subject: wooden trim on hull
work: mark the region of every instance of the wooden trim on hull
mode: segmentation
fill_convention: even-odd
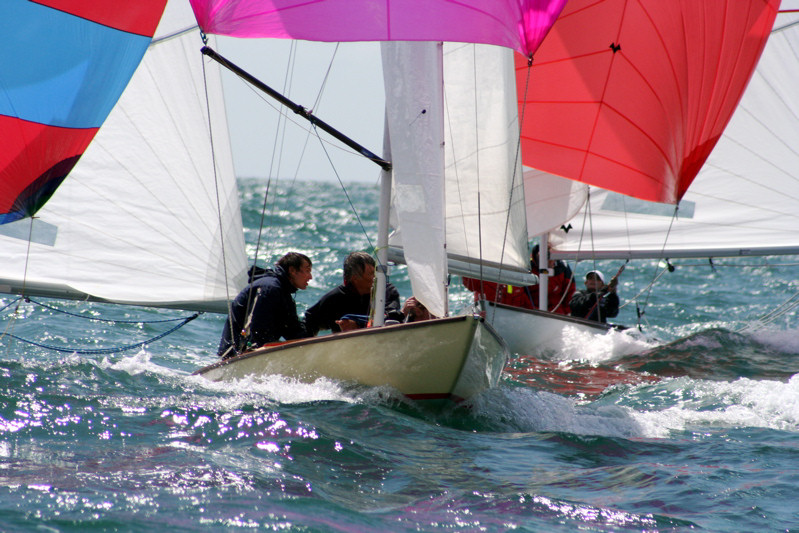
[[[321,377],[373,386],[391,386],[410,398],[419,400],[467,399],[485,389],[496,385],[508,355],[507,348],[491,327],[479,317],[460,316],[359,330],[293,341],[265,347],[205,367],[193,373],[215,381],[242,379],[247,377],[279,374],[305,382],[312,382]]]

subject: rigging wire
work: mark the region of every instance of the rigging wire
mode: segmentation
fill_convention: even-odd
[[[327,150],[322,142],[320,137],[320,147],[321,146],[331,165],[331,167],[341,187],[357,221],[363,233],[367,240],[369,248],[373,250],[375,255],[377,251],[373,244],[357,211],[346,188],[341,179],[339,174],[334,165]],[[317,139],[319,137],[318,132],[317,133]]]
[[[646,289],[648,289],[646,297],[643,302],[643,311],[637,307],[638,311],[639,324],[638,325],[640,329],[640,318],[645,315],[647,306],[648,306],[651,295],[651,290],[655,283],[665,271],[669,271],[668,266],[664,271],[658,274],[659,263],[656,263],[653,273],[652,280]],[[679,203],[675,204],[673,213],[665,236],[664,237],[660,256],[665,258],[665,251],[674,223],[678,217],[679,207]]]
[[[799,292],[796,292],[787,300],[778,306],[773,310],[767,313],[761,317],[736,330],[736,333],[756,331],[765,327],[794,309],[799,305]]]
[[[510,189],[511,193],[509,194],[508,201],[503,239],[500,258],[498,277],[501,276],[505,252],[510,225],[511,214],[514,198],[513,192],[516,188],[516,183],[517,175],[524,171],[519,171],[518,164],[520,160],[521,144],[521,126],[524,120],[525,104],[522,108],[522,113],[518,120],[519,133],[517,139]],[[532,71],[533,57],[531,53],[528,59],[528,64],[526,80],[524,92],[524,101],[526,102]],[[475,109],[477,109],[477,103],[475,103]],[[493,312],[496,313],[496,305]],[[495,300],[499,298],[495,295]]]
[[[23,272],[22,287],[21,292],[23,297],[25,295],[27,286],[27,276],[30,258],[34,220],[38,217],[31,216],[30,220],[25,258],[25,262]],[[17,305],[15,307],[12,319],[6,326],[5,330],[0,335],[0,341],[5,335],[15,339],[13,332],[18,316],[20,297],[16,301]],[[7,347],[7,355],[10,354],[11,342]],[[10,327],[11,332],[8,331]]]
[[[446,118],[449,123],[449,142],[445,142],[444,150],[449,150],[451,154],[452,170],[458,200],[458,204],[462,214],[465,203],[464,194],[461,188],[461,179],[459,167],[459,161],[455,154],[455,147],[454,130],[451,121],[452,114],[449,109],[449,102],[446,91],[444,93],[443,102]],[[478,256],[480,257],[479,268],[479,279],[480,287],[479,291],[481,295],[485,293],[483,284],[482,241],[482,232],[481,223],[482,221],[480,196],[478,183],[477,205],[478,235]],[[467,232],[466,216],[459,217],[461,228],[461,234],[465,236]],[[471,244],[469,238],[464,238],[465,249],[467,257],[474,257],[470,250]],[[471,309],[474,311],[476,307],[474,300]],[[475,45],[472,43],[472,52],[475,53]],[[475,99],[477,98],[475,90]]]
[[[211,157],[213,170],[215,197],[217,209],[217,219],[219,230],[219,234],[223,272],[223,276],[225,281],[225,289],[228,312],[228,318],[229,326],[232,330],[232,323],[231,300],[229,275],[227,267],[226,248],[224,225],[222,217],[222,211],[219,187],[219,181],[214,143],[213,127],[208,86],[208,81],[205,61],[201,55],[201,60],[203,77],[206,111],[208,118],[209,137],[211,148]],[[207,37],[202,33],[201,37],[204,43],[207,43]]]

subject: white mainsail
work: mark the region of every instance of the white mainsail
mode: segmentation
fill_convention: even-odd
[[[457,274],[505,280],[512,283],[531,284],[535,279],[530,276],[521,161],[518,146],[518,124],[515,81],[512,51],[496,46],[444,42],[443,63],[446,224],[446,246],[449,271]],[[401,219],[392,238],[392,258],[408,262],[407,243],[401,242],[406,229]],[[401,82],[387,79],[387,88]],[[404,257],[399,247],[405,244]],[[395,187],[395,196],[402,190]]]
[[[4,259],[0,266],[0,291],[28,294],[226,312],[227,302],[245,282],[247,268],[237,191],[229,143],[218,66],[202,63],[200,34],[188,3],[171,1],[167,8],[151,45],[123,95],[72,173],[36,218],[0,226],[0,244]],[[209,129],[207,98],[220,103],[210,106],[213,137]],[[217,214],[217,198],[222,212]]]
[[[446,43],[444,68],[446,113],[447,249],[450,256],[475,264],[480,262],[511,271],[528,273],[529,261],[524,203],[521,157],[518,140],[519,136],[513,52],[509,49],[487,45]]]
[[[799,85],[799,13],[780,13],[756,70],[742,99],[723,135],[701,171],[678,206],[677,215],[673,220],[674,206],[641,201],[591,187],[590,204],[568,222],[562,217],[545,228],[535,228],[537,233],[556,227],[550,235],[555,257],[589,259],[733,256],[799,254],[799,150],[795,144],[799,137],[799,102],[796,97],[796,89]],[[528,183],[528,194],[546,196],[546,191]],[[562,223],[571,224],[572,228],[568,234],[558,228]]]

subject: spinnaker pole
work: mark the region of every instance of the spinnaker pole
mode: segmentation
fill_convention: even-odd
[[[203,46],[201,52],[218,63],[290,109],[295,113],[309,121],[313,125],[318,127],[346,145],[377,164],[387,171],[391,171],[391,163],[381,158],[338,130],[317,117],[304,107],[294,102],[256,78],[249,73],[222,56],[208,46]]]

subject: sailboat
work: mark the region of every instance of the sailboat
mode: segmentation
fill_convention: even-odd
[[[442,83],[408,75],[422,60],[441,73],[442,41],[500,45],[529,55],[536,49],[564,4],[563,0],[501,3],[479,0],[463,3],[417,1],[415,7],[375,12],[373,2],[352,2],[332,8],[324,2],[306,6],[286,2],[283,10],[260,12],[258,3],[192,1],[192,11],[185,2],[170,0],[152,43],[121,98],[69,177],[36,216],[3,226],[0,237],[6,259],[0,267],[0,290],[11,293],[223,312],[246,278],[246,259],[217,63],[203,59],[198,50],[202,37],[213,48],[214,34],[285,37],[325,40],[408,40],[386,46],[392,89],[413,89],[393,100],[406,103],[388,114],[386,138],[394,168],[383,173],[382,199],[389,205],[392,177],[401,221],[414,294],[438,318],[424,322],[378,327],[268,347],[198,370],[199,374],[215,380],[276,373],[311,381],[321,376],[369,385],[387,385],[412,398],[424,400],[466,399],[497,383],[509,353],[502,340],[480,315],[447,316],[443,195],[444,156]],[[422,214],[414,201],[431,192],[427,222],[418,225],[426,236],[435,235],[437,251],[416,249],[417,239],[413,224]],[[381,210],[378,262],[387,265],[388,208]],[[422,148],[433,154],[420,169],[414,162]],[[382,296],[377,295],[375,326],[380,326]],[[379,269],[377,287],[384,287],[385,272]],[[410,93],[427,100],[422,102],[405,98]],[[409,112],[413,117],[413,133],[409,133]],[[367,12],[378,20],[363,20]]]
[[[612,19],[611,1],[602,6],[577,0],[569,4],[536,58],[540,63],[530,73],[531,90],[527,99],[523,143],[526,166],[525,181],[529,233],[542,236],[540,264],[547,264],[547,242],[553,259],[579,260],[746,256],[797,252],[793,170],[796,156],[784,140],[797,137],[795,113],[785,109],[791,103],[792,85],[784,80],[792,74],[783,62],[796,35],[790,25],[796,14],[777,14],[777,2],[752,2],[747,11],[737,4],[727,13],[740,20],[726,20],[723,27],[735,35],[710,39],[722,29],[709,27],[685,37],[681,29],[698,30],[704,16],[712,23],[724,21],[722,14],[710,12],[722,5],[632,3],[618,12],[632,26],[613,25],[604,54],[597,45],[592,49],[575,36],[584,17]],[[608,326],[490,303],[487,315],[515,352],[558,351],[567,336],[579,332],[591,335],[605,334]],[[546,93],[553,76],[577,81],[603,98],[590,98],[576,92],[556,98]],[[677,43],[667,44],[669,24],[675,24],[675,10],[682,10],[686,22],[678,25]],[[670,64],[683,77],[668,75],[656,82],[645,83],[647,72],[657,79],[662,64]],[[648,48],[642,40],[648,27],[658,27],[658,39]],[[558,72],[558,58],[576,56],[572,69]],[[526,66],[519,60],[520,88],[527,78]],[[758,68],[738,105],[738,100],[756,63]],[[722,42],[739,49],[728,55],[720,46]],[[583,124],[563,120],[563,116],[581,118]],[[712,72],[713,78],[702,81],[701,71]],[[707,70],[707,56],[718,64]],[[671,95],[665,94],[671,86],[681,88]],[[704,45],[712,47],[709,56],[702,52]],[[551,128],[556,112],[561,123]],[[604,56],[607,68],[596,68]],[[658,21],[658,15],[666,15],[666,23]],[[649,115],[659,115],[647,126]],[[596,64],[586,62],[593,54]]]
[[[408,266],[414,296],[437,318],[421,322],[386,326],[381,323],[383,294],[376,297],[375,327],[260,348],[200,369],[195,373],[216,380],[238,379],[254,375],[279,374],[307,381],[325,377],[372,386],[387,385],[418,401],[465,400],[497,384],[508,357],[506,344],[479,314],[449,316],[446,288],[448,267],[447,254],[454,242],[450,212],[445,206],[447,193],[445,168],[461,162],[462,186],[473,185],[463,192],[476,200],[474,182],[480,174],[467,163],[472,154],[459,159],[444,155],[452,123],[460,113],[445,112],[446,62],[471,60],[470,74],[479,55],[486,69],[497,56],[467,43],[485,37],[486,24],[474,20],[475,11],[470,8],[460,12],[457,26],[461,31],[475,25],[483,29],[472,35],[452,33],[453,27],[432,29],[406,25],[400,16],[387,16],[385,23],[392,20],[390,41],[382,43],[383,67],[387,101],[384,159],[369,156],[383,166],[378,244],[378,263],[386,266],[390,207],[394,209],[397,229],[393,234],[393,241],[402,243],[403,260]],[[202,29],[236,35],[249,35],[254,27],[247,20],[236,31],[237,16],[233,6],[230,12],[197,0],[193,4]],[[500,120],[514,132],[503,141],[514,140],[510,153],[506,148],[495,152],[501,164],[521,171],[517,148],[518,123],[515,119],[515,102],[506,98],[500,103],[513,109],[513,116],[500,115]],[[538,44],[561,7],[563,2],[538,2],[537,11],[524,2],[527,24],[538,19]],[[255,28],[267,28],[279,20],[291,37],[307,37],[303,29],[315,26],[313,21],[294,27],[289,19],[276,19],[269,13],[256,13],[254,8],[246,13],[258,20]],[[347,13],[342,12],[339,29],[325,20],[324,31],[312,38],[339,39],[363,38],[369,34],[347,27]],[[513,208],[505,195],[498,203],[486,201],[487,214],[507,223],[507,212]],[[512,83],[512,58],[508,49],[503,64],[507,74],[498,80],[503,84]],[[526,252],[518,254],[519,246],[506,252],[526,264]],[[377,288],[385,287],[385,269],[378,269]],[[436,4],[424,3],[423,13],[432,16],[437,9]],[[488,43],[506,45],[504,30]],[[440,43],[439,39],[468,41],[461,46]],[[305,13],[304,21],[319,16],[318,12]],[[524,51],[529,44],[519,42],[514,47]],[[463,73],[465,69],[449,67],[451,73]],[[515,174],[507,170],[501,173],[504,179]],[[470,105],[462,108],[475,110],[474,95]],[[497,9],[495,4],[483,3],[486,9]],[[448,9],[455,9],[455,4],[441,3]],[[447,100],[447,109],[457,102]],[[504,84],[498,94],[506,95]],[[474,143],[464,150],[474,151]],[[266,35],[280,35],[270,30]]]

